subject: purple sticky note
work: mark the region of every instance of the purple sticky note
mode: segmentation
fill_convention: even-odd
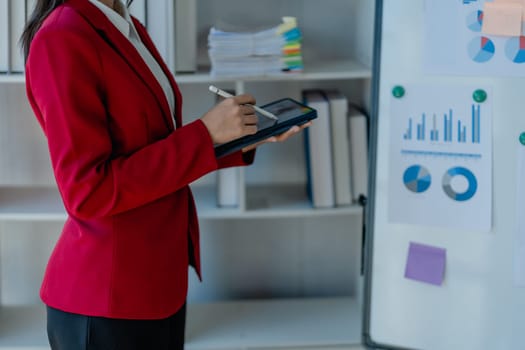
[[[405,277],[411,279],[435,285],[441,285],[443,281],[445,269],[446,257],[446,249],[412,242],[410,243],[405,272]]]

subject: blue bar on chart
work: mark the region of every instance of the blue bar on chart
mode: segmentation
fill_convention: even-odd
[[[458,134],[457,141],[460,143],[466,143],[466,126],[462,125],[461,121],[458,120],[457,126],[457,136]]]
[[[423,112],[422,117],[422,122],[417,125],[417,140],[423,141],[424,139],[425,141],[425,130],[426,116]]]
[[[404,135],[404,139],[407,140],[411,140],[412,138],[412,118],[409,118],[409,125],[407,130],[405,134]]]
[[[445,115],[444,113],[444,141],[447,142],[452,142],[452,128],[453,112],[450,108],[448,118],[446,113]]]
[[[480,106],[478,103],[477,108],[473,103],[472,108],[472,143],[480,143]]]
[[[431,141],[439,141],[439,131],[437,130],[436,123],[436,116],[434,113],[433,118],[433,127],[431,131],[430,132],[430,137]]]

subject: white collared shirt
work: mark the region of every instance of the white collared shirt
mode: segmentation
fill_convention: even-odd
[[[123,17],[113,10],[98,0],[88,0],[94,5],[102,11],[110,21],[132,44],[136,49],[159,83],[163,90],[169,106],[171,116],[173,120],[173,125],[176,126],[174,118],[174,104],[175,102],[174,93],[169,81],[158,63],[143,43],[142,43],[130,16],[128,9],[125,5],[121,6],[123,9]]]

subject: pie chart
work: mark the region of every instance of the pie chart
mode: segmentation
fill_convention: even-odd
[[[475,32],[481,32],[483,19],[483,11],[478,10],[474,12],[473,12],[469,15],[468,15],[466,20],[467,22],[467,27],[471,30]]]
[[[415,193],[420,193],[426,191],[430,187],[431,183],[431,178],[430,174],[427,169],[419,165],[413,165],[406,169],[403,175],[403,182],[407,189]]]
[[[506,42],[505,49],[505,53],[509,60],[515,63],[525,63],[525,36],[521,36],[519,37],[515,37],[511,38]]]
[[[476,62],[481,63],[489,61],[494,55],[495,51],[495,47],[493,41],[486,37],[482,36],[474,38],[469,44],[468,47],[468,52],[471,59]]]
[[[477,191],[477,180],[475,176],[469,169],[462,167],[453,167],[448,170],[444,175],[442,181],[442,186],[444,191],[448,197],[456,201],[465,201],[471,199]],[[452,185],[452,179],[457,176],[462,176],[467,181],[468,185],[465,191],[459,192],[454,189]]]

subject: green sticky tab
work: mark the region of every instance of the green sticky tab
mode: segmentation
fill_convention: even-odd
[[[522,132],[519,137],[519,140],[522,145],[525,145],[525,132]]]
[[[399,86],[395,86],[392,90],[392,93],[394,97],[399,98],[403,97],[405,93],[405,89],[401,86],[397,85]]]
[[[476,102],[480,103],[484,102],[487,98],[487,94],[484,90],[480,89],[478,89],[473,92],[473,98]]]

